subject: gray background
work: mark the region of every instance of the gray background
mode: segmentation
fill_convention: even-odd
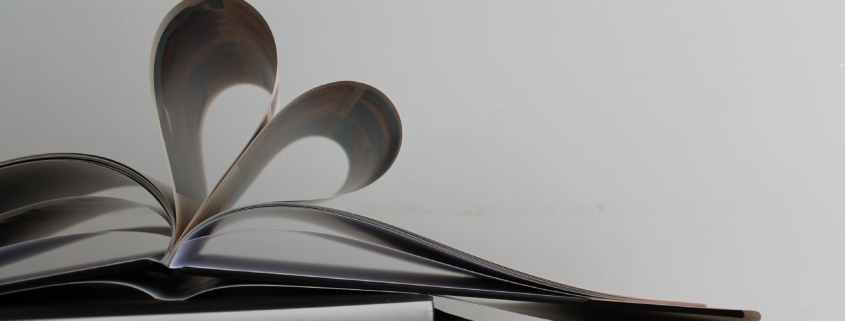
[[[278,45],[281,99],[285,103],[308,89],[335,80],[357,80],[380,88],[396,104],[404,125],[404,141],[398,160],[384,177],[364,190],[324,203],[401,226],[501,264],[564,283],[626,295],[759,310],[767,320],[829,320],[845,314],[845,95],[845,18],[845,2],[700,1],[574,2],[287,2],[251,1],[272,27]],[[113,158],[162,181],[170,181],[149,86],[150,52],[155,30],[175,1],[1,1],[0,6],[0,159],[50,152],[83,152]],[[340,147],[317,138],[302,141],[280,154],[244,198],[243,203],[326,195],[341,185],[346,166]],[[239,85],[223,93],[214,103],[204,132],[207,173],[216,178],[232,160],[258,123],[270,95],[255,87]]]

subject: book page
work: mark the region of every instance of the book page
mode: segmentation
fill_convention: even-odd
[[[272,206],[265,205],[222,216],[204,225],[188,236],[179,248],[170,264],[171,268],[187,267],[299,276],[438,287],[467,290],[479,290],[550,295],[564,293],[524,285],[445,263],[437,257],[435,252],[394,233],[348,216],[336,215],[319,210],[315,207],[299,207],[293,204],[277,203]]]
[[[401,142],[401,125],[395,109],[386,96],[371,86],[354,82],[339,82],[322,86],[305,93],[288,105],[261,130],[237,160],[196,214],[188,228],[193,228],[232,206],[272,158],[291,143],[308,136],[322,136],[334,140],[344,149],[349,160],[349,170],[345,183],[334,196],[345,194],[364,187],[375,181],[387,171],[397,156]]]
[[[6,285],[51,276],[131,261],[146,259],[156,261],[161,258],[169,242],[169,236],[128,229],[121,231],[98,232],[66,235],[43,239],[39,239],[0,247],[0,285]]]
[[[225,255],[225,244],[237,244],[246,253],[258,247],[272,247],[279,242],[268,236],[266,242],[259,240],[269,232],[280,230],[316,233],[342,237],[391,249],[411,256],[423,258],[475,275],[492,280],[501,284],[514,284],[524,287],[523,293],[531,293],[536,290],[559,297],[594,298],[653,304],[669,304],[687,306],[703,306],[698,304],[639,299],[598,292],[566,285],[525,274],[479,258],[424,237],[373,219],[333,209],[312,205],[279,202],[263,204],[232,210],[204,223],[182,240],[186,243],[196,240],[203,241],[191,243],[188,251],[178,247],[173,264],[189,266],[196,257],[202,260],[203,250],[206,244],[221,244],[217,236],[225,236],[221,252],[216,254],[215,259]],[[287,252],[268,252],[267,260],[284,260]],[[234,260],[240,252],[230,245],[231,256],[225,260]],[[249,233],[258,233],[264,235],[253,240]],[[308,249],[308,242],[302,240],[303,244],[303,249]],[[338,266],[343,265],[343,259],[338,259]],[[343,246],[338,246],[336,251],[342,251]],[[247,271],[251,271],[250,267],[242,267]]]
[[[159,206],[164,218],[169,222],[174,221],[173,204],[170,188],[164,184],[151,179],[124,165],[109,159],[93,155],[62,153],[54,153],[29,156],[10,160],[0,163],[0,193],[5,196],[0,202],[0,214],[22,207],[45,201],[68,197],[91,195],[111,196],[102,192],[129,187],[140,187],[153,197],[155,203]],[[128,199],[140,203],[148,203],[141,199]]]
[[[523,291],[531,294],[531,290],[514,284],[493,282],[482,276],[437,262],[366,242],[322,233],[285,230],[250,230],[210,236],[189,241],[182,245],[179,252],[172,263],[174,268],[188,267],[196,269],[236,271],[244,275],[251,273],[337,280],[339,283],[358,281],[456,289],[517,292]]]
[[[276,67],[276,48],[272,33],[261,15],[247,3],[238,1],[217,2],[187,1],[176,6],[162,22],[153,48],[151,77],[160,127],[173,180],[175,209],[175,232],[179,235],[232,206],[269,161],[281,150],[296,140],[311,136],[323,136],[336,141],[346,152],[351,167],[345,183],[336,196],[362,188],[375,181],[389,168],[396,156],[401,142],[401,125],[395,109],[387,97],[375,88],[356,82],[337,82],[318,87],[302,95],[283,108],[279,108]],[[265,119],[260,120],[254,136],[209,194],[206,188],[200,140],[204,117],[211,101],[222,91],[237,84],[254,84],[272,93]]]
[[[225,6],[213,2],[184,1],[171,10],[160,26],[153,46],[151,76],[152,85],[160,127],[173,183],[176,212],[175,229],[180,235],[208,195],[203,166],[200,137],[203,117],[209,105],[216,95],[230,86],[246,83],[254,84],[273,93],[276,83],[276,49],[270,29],[254,8],[243,2],[226,2]],[[267,119],[260,120],[258,132],[275,112],[275,93],[273,102],[269,102]]]
[[[172,236],[169,201],[155,183],[119,163],[95,156],[76,154],[45,154],[11,160],[0,164],[0,192],[4,197],[0,205],[0,286],[32,278],[72,272],[102,265],[138,259],[160,258]],[[152,205],[143,204],[130,200],[106,196],[113,189],[138,188],[147,200],[152,199]]]
[[[96,196],[77,196],[57,199],[38,203],[0,214],[0,248],[9,245],[40,239],[68,235],[132,229],[137,230],[143,230],[169,237],[171,233],[170,226],[160,210],[122,199]]]

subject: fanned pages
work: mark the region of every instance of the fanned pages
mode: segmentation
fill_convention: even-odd
[[[442,296],[554,320],[587,320],[593,318],[634,316],[668,320],[757,320],[761,315],[753,311],[708,308],[704,305],[632,298],[577,288],[509,269],[410,232],[360,215],[315,205],[318,201],[364,188],[385,174],[399,154],[403,131],[397,110],[384,93],[369,85],[351,81],[334,82],[311,89],[283,107],[278,102],[277,48],[269,26],[255,9],[241,0],[189,0],[176,5],[161,24],[152,50],[151,85],[172,181],[172,187],[150,179],[120,163],[97,156],[78,154],[46,154],[14,159],[0,164],[0,298],[40,289],[115,286],[141,291],[156,301],[187,301],[240,288],[282,288],[294,291],[347,291],[351,293],[402,292]],[[338,142],[345,152],[350,166],[345,182],[336,194],[313,200],[285,200],[236,208],[232,207],[277,153],[298,140],[316,135]],[[256,120],[256,131],[221,178],[206,178],[204,172],[200,138],[205,114],[211,101],[222,91],[237,84],[254,84],[272,93],[264,118]],[[128,198],[111,192],[129,187],[145,192],[149,199]],[[206,179],[218,180],[211,191],[206,189]]]

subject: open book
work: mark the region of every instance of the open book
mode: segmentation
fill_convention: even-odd
[[[399,153],[402,136],[400,117],[387,96],[369,85],[348,81],[327,84],[308,91],[286,105],[279,104],[277,90],[277,54],[271,30],[259,13],[246,2],[235,0],[184,1],[175,7],[162,22],[152,53],[151,80],[160,127],[172,179],[171,184],[159,183],[120,163],[97,156],[78,154],[48,154],[25,157],[0,163],[0,295],[72,284],[110,284],[134,288],[158,300],[180,301],[222,289],[271,286],[413,293],[450,297],[550,319],[568,320],[625,311],[647,317],[728,320],[759,320],[758,312],[708,308],[702,305],[638,299],[592,291],[557,283],[503,267],[408,231],[363,216],[315,205],[319,200],[280,201],[235,208],[234,204],[278,152],[303,137],[324,136],[340,144],[349,159],[349,173],[337,195],[353,192],[374,182],[387,171]],[[266,113],[249,142],[212,189],[207,191],[199,139],[204,112],[215,95],[228,87],[245,83],[260,86],[273,94]],[[150,194],[137,199],[135,194],[123,197],[112,192],[134,188]]]

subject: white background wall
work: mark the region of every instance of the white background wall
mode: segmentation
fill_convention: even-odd
[[[712,306],[760,310],[766,320],[832,320],[845,314],[845,71],[845,2],[699,1],[573,2],[279,2],[251,1],[271,25],[279,48],[282,101],[288,101],[312,87],[338,80],[357,80],[380,88],[395,104],[403,120],[404,140],[399,158],[383,179],[360,191],[324,204],[370,216],[417,232],[501,264],[564,283],[633,296],[707,303]],[[175,1],[4,1],[0,3],[0,159],[59,151],[91,153],[113,158],[162,181],[169,179],[149,87],[150,49],[156,29]],[[284,151],[249,192],[244,203],[323,194],[340,187],[346,168],[341,149],[325,140],[311,139]],[[207,169],[214,177],[226,167],[256,126],[269,95],[254,87],[240,86],[221,94],[210,113],[206,130]]]

